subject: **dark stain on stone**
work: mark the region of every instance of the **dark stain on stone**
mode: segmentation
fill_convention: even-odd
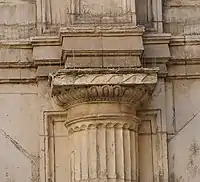
[[[191,153],[191,156],[196,157],[200,154],[200,147],[198,143],[194,140],[192,141],[194,142],[190,145],[189,149]]]
[[[190,176],[192,177],[196,177],[197,174],[200,174],[200,166],[196,163],[196,159],[200,154],[200,147],[197,141],[193,140],[193,143],[189,146],[189,150],[190,154],[189,157],[189,161],[187,165],[187,170]]]
[[[170,182],[175,182],[176,180],[175,179],[174,166],[175,159],[175,155],[173,155],[172,158],[172,166],[169,168],[173,171],[170,172],[169,179]]]

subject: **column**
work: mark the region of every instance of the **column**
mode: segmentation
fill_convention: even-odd
[[[90,103],[88,102],[74,106],[68,110],[68,115],[66,125],[70,139],[71,150],[71,154],[70,158],[75,162],[70,167],[69,173],[71,175],[72,182],[79,181],[98,181],[102,182],[107,181],[113,182],[136,181],[138,176],[137,171],[138,166],[137,161],[137,134],[138,136],[137,130],[140,120],[134,115],[135,111],[132,105],[115,102],[111,103],[107,102],[103,103]]]
[[[142,70],[138,73],[122,70],[102,70],[95,72],[88,70],[83,70],[71,71],[66,69],[53,75],[51,84],[52,88],[52,96],[58,105],[67,110],[67,117],[65,125],[69,139],[68,143],[70,154],[69,159],[65,159],[69,169],[70,182],[134,182],[138,182],[138,127],[140,123],[140,119],[136,115],[136,111],[138,104],[144,100],[152,90],[156,82],[156,74],[149,72],[145,73],[146,69],[141,75]]]

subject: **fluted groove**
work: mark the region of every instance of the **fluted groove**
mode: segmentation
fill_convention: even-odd
[[[111,126],[106,129],[106,150],[107,158],[106,156],[107,166],[107,170],[108,178],[116,179],[116,162],[115,155],[116,157],[115,141],[115,129]]]
[[[123,130],[120,126],[118,129],[118,126],[115,130],[115,138],[116,142],[115,140],[116,150],[116,172],[117,178],[122,179],[124,179],[124,143],[123,134]]]
[[[81,155],[81,179],[83,180],[87,180],[89,178],[89,174],[88,167],[89,169],[88,156],[88,149],[90,146],[88,144],[88,130],[84,130],[83,132],[82,130],[80,141],[81,141],[80,145],[81,149],[80,151]]]
[[[81,147],[80,149],[80,140],[82,136],[81,137],[81,132],[76,132],[74,138],[75,138],[74,145],[75,161],[75,180],[78,181],[76,180],[81,180],[81,157],[80,153],[81,155],[80,151]]]
[[[136,180],[137,178],[137,170],[136,172],[137,168],[137,150],[136,146],[137,148],[137,142],[139,141],[136,141],[136,137],[137,133],[133,132],[130,132],[130,136],[131,150],[130,149],[131,155],[131,177],[132,181]]]
[[[106,153],[106,138],[107,140],[106,132],[106,128],[101,125],[99,125],[97,129],[97,164],[98,174],[98,178],[104,178],[104,180],[107,176],[107,163],[106,163],[107,161],[106,156],[107,158]]]
[[[73,151],[72,149],[72,151],[69,158],[69,164],[70,162],[69,167],[69,174],[71,182],[75,182],[75,167],[74,169],[75,165],[75,153]]]
[[[123,147],[124,151],[124,165],[125,179],[130,180],[131,180],[131,147],[130,132],[132,132],[128,129],[124,129],[123,132],[123,133],[124,149]]]
[[[94,127],[90,127],[90,129],[88,131],[88,148],[87,146],[88,150],[88,163],[89,167],[88,165],[89,171],[89,178],[93,179],[97,179],[97,161],[96,163],[97,157],[97,136],[96,138],[97,129]]]
[[[134,152],[135,150],[134,154],[135,152],[136,162],[136,169],[135,167],[136,172],[135,173],[136,177],[135,181],[138,181],[139,179],[139,166],[138,168],[139,164],[139,146],[138,139],[139,141],[138,137],[139,139],[138,134],[139,133],[135,133],[135,141],[136,141],[135,145],[135,149]]]

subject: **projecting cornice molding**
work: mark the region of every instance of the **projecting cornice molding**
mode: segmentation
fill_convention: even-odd
[[[10,72],[10,68],[34,68],[36,73],[33,74],[37,76],[29,78],[32,83],[33,78],[37,82],[37,77],[44,76],[46,80],[48,74],[47,71],[41,73],[41,69],[45,69],[48,64],[48,71],[53,69],[49,67],[59,66],[61,69],[64,65],[71,69],[75,67],[84,68],[92,67],[99,68],[103,67],[105,68],[132,67],[137,68],[142,66],[145,67],[155,67],[153,66],[160,67],[159,76],[169,77],[173,71],[171,67],[186,65],[193,70],[190,75],[199,76],[199,72],[195,71],[192,66],[200,65],[200,55],[199,51],[200,41],[200,36],[196,35],[178,36],[170,36],[170,34],[160,33],[144,33],[142,27],[128,28],[124,27],[113,29],[108,27],[104,28],[84,28],[76,27],[72,28],[62,28],[59,36],[47,36],[33,37],[30,39],[12,40],[6,41],[0,41],[0,45],[2,49],[2,54],[0,68],[6,68],[6,72]],[[76,51],[76,58],[73,57],[73,52],[70,53],[70,46],[68,51],[65,49],[68,44],[63,45],[63,38],[67,39],[73,37],[79,36],[81,35],[88,40],[94,36],[98,37],[98,35],[105,36],[105,38],[111,38],[121,36],[122,39],[125,34],[128,38],[125,40],[130,43],[132,49],[127,49],[126,43],[123,43],[123,50],[119,51],[112,50],[109,48],[103,52],[100,46],[99,53],[99,57],[97,56],[98,51],[93,49],[89,50],[80,50]],[[2,82],[24,82],[20,76],[16,77],[17,81],[6,77],[4,73],[2,77]],[[10,50],[19,52],[20,60],[14,60],[12,54],[9,54]],[[174,71],[173,75],[177,76],[177,72],[174,67]],[[187,73],[183,72],[180,76],[185,77]],[[112,46],[113,42],[109,39],[108,43]],[[170,66],[170,70],[167,70],[166,64]],[[137,41],[130,41],[130,37]],[[87,57],[82,55],[82,53],[89,56]],[[129,59],[127,59],[127,55],[130,55]],[[142,55],[142,65],[140,59]],[[28,61],[26,58],[29,54]],[[83,43],[83,48],[86,46]]]
[[[65,69],[57,72],[51,76],[51,80],[52,96],[55,100],[58,105],[66,108],[71,106],[75,104],[87,102],[114,102],[129,103],[133,105],[137,105],[145,99],[153,90],[157,82],[157,69],[146,69],[143,68],[139,69],[120,69],[116,70],[112,69],[96,69],[92,70],[88,69],[78,70],[74,69],[70,70]]]
[[[159,67],[159,76],[162,77],[166,77],[167,75],[167,67],[166,65],[171,57],[171,55],[169,45],[171,34],[167,33],[145,33],[143,36],[144,50],[143,57],[142,55],[144,66],[148,67],[152,67],[152,65]]]
[[[178,65],[182,66],[183,64],[184,68],[187,64],[187,71],[190,70],[190,72],[192,71],[192,73],[185,73],[183,71],[182,76],[190,75],[189,74],[193,75],[193,76],[198,74],[199,76],[199,72],[195,70],[196,69],[198,70],[196,66],[196,65],[200,65],[200,54],[199,50],[200,46],[200,36],[198,35],[184,35],[182,36],[175,36],[171,37],[170,43],[169,46],[170,46],[171,58],[168,64],[174,67]],[[189,67],[193,66],[195,65],[195,69],[190,69]]]
[[[97,85],[112,84],[110,85],[118,84],[122,85],[145,84],[154,84],[158,81],[156,76],[158,69],[156,68],[149,69],[147,68],[137,68],[131,69],[127,68],[112,69],[100,68],[98,69],[65,69],[57,71],[56,73],[51,75],[52,79],[52,82],[54,86],[61,86],[66,85],[70,86],[77,85],[83,86],[82,85]]]

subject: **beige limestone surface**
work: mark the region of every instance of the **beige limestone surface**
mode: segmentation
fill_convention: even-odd
[[[0,182],[75,182],[98,181],[141,182],[200,182],[200,140],[199,131],[200,93],[200,65],[199,10],[200,4],[198,0],[127,0],[97,1],[87,0],[83,1],[67,0],[0,0]],[[59,102],[55,102],[55,95]],[[82,72],[85,68],[87,73]]]

